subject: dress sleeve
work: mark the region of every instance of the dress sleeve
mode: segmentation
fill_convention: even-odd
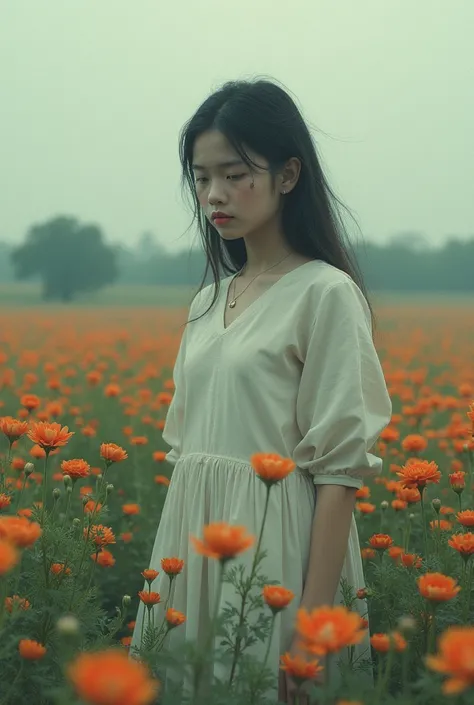
[[[315,484],[334,484],[360,488],[366,478],[380,473],[383,461],[370,452],[380,433],[390,421],[392,408],[381,365],[373,341],[369,307],[361,291],[351,279],[331,285],[323,292],[309,338],[297,397],[296,416],[302,439],[295,448],[293,460],[297,466],[308,471],[312,476]]]
[[[184,361],[186,349],[187,333],[188,328],[186,326],[183,333],[174,366],[173,373],[173,378],[175,389],[171,402],[169,406],[164,428],[162,433],[162,437],[166,444],[171,446],[171,450],[166,454],[166,459],[171,465],[175,465],[181,453],[182,445],[182,433],[184,422],[184,417],[186,388],[184,370]]]

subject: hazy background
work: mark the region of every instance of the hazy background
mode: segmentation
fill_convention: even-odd
[[[396,232],[413,230],[424,233],[431,244],[441,244],[450,233],[466,239],[474,233],[474,143],[473,118],[474,96],[473,2],[469,0],[291,0],[279,7],[275,0],[213,0],[160,2],[156,0],[0,0],[1,151],[0,156],[0,240],[17,244],[31,224],[65,213],[102,225],[108,241],[134,245],[142,231],[150,231],[172,251],[194,243],[193,235],[181,236],[190,221],[180,197],[177,143],[180,127],[211,91],[227,79],[260,75],[276,77],[296,96],[308,122],[326,134],[318,138],[328,174],[339,195],[353,208],[367,240],[383,243]]]

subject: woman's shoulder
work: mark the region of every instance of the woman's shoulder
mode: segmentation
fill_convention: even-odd
[[[308,265],[302,268],[301,273],[305,285],[303,288],[313,296],[315,300],[320,301],[333,290],[350,296],[355,294],[358,297],[363,295],[359,287],[349,274],[342,270],[322,260],[314,260],[312,264],[308,263]]]
[[[305,280],[301,292],[307,306],[316,318],[321,310],[329,311],[337,317],[341,313],[350,310],[355,314],[363,315],[366,319],[370,318],[370,310],[365,295],[351,276],[344,271],[324,261],[315,260],[314,268],[308,265],[303,273]]]

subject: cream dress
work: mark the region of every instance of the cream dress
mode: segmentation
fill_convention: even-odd
[[[279,656],[289,648],[294,632],[294,622],[303,589],[309,556],[311,529],[319,484],[334,484],[357,488],[381,470],[381,460],[369,451],[391,418],[391,403],[372,338],[369,310],[361,291],[347,274],[321,261],[312,260],[283,275],[224,328],[224,312],[232,276],[222,279],[218,301],[204,317],[185,327],[174,369],[175,392],[162,436],[171,449],[166,458],[174,467],[149,566],[161,572],[152,587],[166,599],[169,578],[161,571],[161,558],[175,556],[185,560],[184,572],[175,580],[171,606],[185,613],[187,621],[167,636],[173,649],[189,639],[202,644],[216,597],[218,563],[195,552],[188,535],[201,537],[204,524],[220,521],[246,526],[251,534],[259,535],[267,490],[250,465],[251,455],[262,451],[292,458],[298,468],[272,490],[262,547],[268,551],[260,570],[269,578],[294,591],[296,598],[277,618],[268,663],[278,678]],[[365,585],[357,529],[353,518],[342,575],[357,589]],[[213,284],[194,297],[188,317],[193,318],[207,310],[212,298]],[[131,647],[139,645],[144,609],[140,604]],[[226,584],[223,589],[221,605],[237,599],[233,586]],[[250,549],[236,559],[249,571],[255,549]],[[260,641],[248,651],[263,660],[265,646]],[[156,606],[155,623],[162,618],[162,605]],[[357,651],[369,656],[367,640]],[[342,601],[338,590],[335,603]],[[366,605],[358,602],[363,613]]]

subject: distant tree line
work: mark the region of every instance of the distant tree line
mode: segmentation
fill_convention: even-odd
[[[28,231],[22,245],[14,246],[0,241],[0,283],[29,279],[41,282],[44,299],[70,301],[82,292],[95,291],[106,285],[113,284],[182,285],[197,286],[201,280],[205,266],[204,253],[196,248],[184,248],[181,252],[171,253],[149,232],[143,233],[133,248],[106,242],[103,230],[98,225],[82,223],[72,216],[59,216],[45,222],[33,225]],[[419,233],[400,233],[384,244],[369,242],[354,244],[354,251],[369,290],[375,291],[450,292],[474,292],[474,236],[466,241],[450,235],[443,246],[434,249]],[[210,272],[207,280],[213,281]]]

